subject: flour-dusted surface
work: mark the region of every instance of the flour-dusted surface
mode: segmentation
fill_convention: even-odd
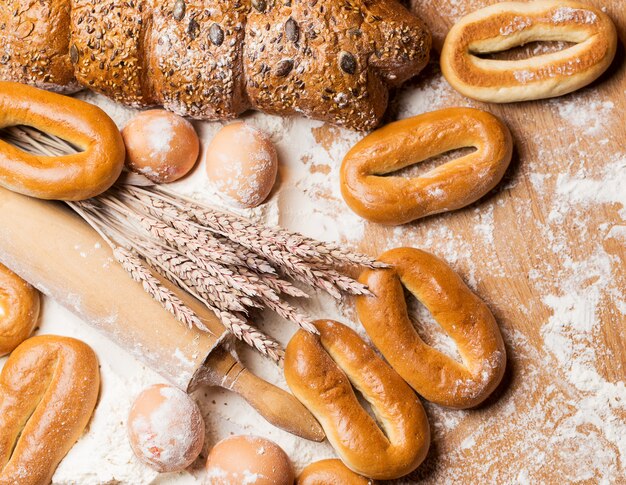
[[[428,459],[406,484],[423,478],[424,483],[623,483],[626,472],[626,296],[626,119],[626,72],[622,55],[607,77],[578,93],[547,101],[487,107],[509,124],[514,135],[517,153],[503,183],[492,193],[469,208],[397,228],[384,228],[363,221],[349,211],[339,196],[339,164],[350,146],[361,138],[359,134],[311,121],[252,114],[245,120],[270,134],[277,146],[280,162],[279,181],[266,203],[247,214],[323,239],[341,240],[372,254],[401,245],[420,247],[446,259],[491,307],[503,331],[509,357],[508,375],[492,400],[478,410],[453,411],[426,404],[434,436]],[[100,402],[88,430],[57,470],[53,484],[201,484],[207,448],[233,433],[258,434],[278,442],[291,457],[298,471],[313,460],[335,456],[329,445],[309,443],[272,427],[235,395],[224,390],[202,389],[193,394],[205,415],[207,437],[204,454],[186,473],[160,476],[135,460],[126,439],[126,415],[134,397],[144,388],[162,380],[50,301],[45,301],[41,332],[71,335],[89,342],[99,355],[103,380]],[[425,74],[396,94],[392,116],[402,118],[448,106],[487,106],[458,96],[432,65]],[[414,0],[435,35],[435,45],[440,47],[447,28],[458,18],[494,0]],[[322,296],[305,304],[312,316],[336,318],[359,329],[351,299],[338,306],[332,299]],[[421,333],[435,345],[454,355],[454,343],[439,332],[422,307],[414,300],[410,303],[416,320],[424,323]],[[180,191],[216,202],[202,167],[198,165],[193,175],[176,184]],[[256,373],[284,387],[284,381],[277,368],[245,349],[241,357]],[[285,344],[295,329],[291,325],[266,313],[262,327]],[[80,95],[103,106],[122,127],[133,113],[94,95]],[[621,1],[601,2],[624,33],[626,17]],[[205,146],[223,123],[196,123]]]

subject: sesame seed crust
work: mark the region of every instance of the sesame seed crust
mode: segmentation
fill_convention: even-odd
[[[76,78],[80,84],[107,96],[118,102],[135,107],[141,107],[155,104],[145,71],[144,60],[143,40],[147,32],[151,11],[146,0],[71,0],[71,22],[70,53],[74,68]]]
[[[380,122],[388,102],[388,89],[419,73],[428,59],[432,39],[424,24],[395,0],[9,0],[0,3],[0,28],[12,32],[8,37],[8,59],[0,58],[0,78],[72,91],[80,84],[124,104],[137,107],[160,105],[181,115],[208,120],[231,119],[250,108],[281,115],[299,114],[360,130],[370,130]],[[32,17],[39,19],[29,34],[19,39],[31,26],[24,24]]]
[[[69,34],[70,0],[1,0],[0,5],[0,36],[3,46],[0,56],[0,79],[24,83],[58,92],[68,93],[75,92],[81,89],[75,79],[69,55],[69,46],[67,41]]]

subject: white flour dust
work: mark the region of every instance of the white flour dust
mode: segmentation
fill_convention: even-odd
[[[341,200],[338,175],[341,159],[361,135],[312,121],[252,114],[244,119],[270,135],[277,147],[280,164],[278,185],[265,204],[244,214],[322,239],[342,241],[373,254],[402,245],[419,247],[443,257],[489,305],[501,325],[510,358],[510,383],[491,405],[474,411],[453,411],[426,404],[433,432],[433,453],[415,475],[426,483],[546,483],[546,473],[553,473],[564,483],[587,480],[594,483],[618,483],[626,475],[626,390],[623,380],[624,366],[612,370],[605,367],[607,356],[617,364],[625,356],[611,355],[604,335],[608,322],[626,322],[623,246],[626,242],[626,152],[622,140],[609,136],[624,130],[617,115],[624,107],[592,90],[536,104],[535,111],[554,128],[548,135],[534,130],[535,118],[514,107],[493,107],[513,128],[520,160],[493,194],[469,208],[397,228],[377,228],[354,215]],[[52,484],[202,484],[206,449],[231,434],[258,434],[277,442],[292,459],[297,470],[315,460],[336,456],[329,445],[306,442],[268,424],[237,395],[218,389],[200,389],[193,394],[205,417],[207,438],[203,455],[185,473],[160,476],[134,459],[126,437],[126,416],[133,398],[145,387],[164,380],[129,357],[51,301],[45,301],[41,331],[76,336],[94,347],[100,358],[103,383],[99,405],[87,431],[59,467]],[[398,116],[402,118],[445,107],[478,105],[458,95],[437,72],[397,94]],[[356,328],[363,335],[350,300],[340,305],[323,295],[303,305],[313,317],[335,318]],[[193,175],[174,185],[178,191],[218,203],[204,175],[204,167],[197,166]],[[286,383],[278,369],[245,348],[241,358],[255,373],[284,388]],[[285,344],[296,328],[266,311],[262,328]],[[80,96],[101,105],[122,127],[135,112],[87,92]],[[442,7],[442,14],[453,20],[471,11],[473,3],[454,0]],[[432,344],[454,355],[455,346],[430,323]],[[205,145],[224,123],[194,123]],[[428,318],[418,306],[413,313],[418,321]]]

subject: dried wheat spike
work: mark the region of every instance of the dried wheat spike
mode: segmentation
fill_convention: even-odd
[[[242,318],[234,314],[228,312],[224,312],[214,309],[215,313],[229,331],[237,338],[243,341],[250,346],[256,349],[262,354],[269,357],[281,366],[284,358],[284,350],[280,344],[257,329],[249,324]]]
[[[191,309],[186,306],[174,293],[167,288],[163,286],[159,280],[153,276],[150,270],[143,262],[140,258],[131,252],[121,247],[114,247],[113,254],[115,258],[131,277],[136,281],[141,283],[143,288],[152,298],[158,302],[179,321],[189,328],[196,327],[204,331],[209,332],[209,330]]]

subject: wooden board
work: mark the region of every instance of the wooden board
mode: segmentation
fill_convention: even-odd
[[[369,224],[361,249],[373,254],[401,245],[421,247],[444,257],[489,304],[501,325],[509,351],[508,369],[505,381],[490,402],[477,410],[458,412],[427,404],[435,439],[427,461],[409,480],[427,483],[626,483],[626,301],[626,221],[626,67],[624,61],[624,39],[626,12],[623,0],[590,2],[603,7],[618,25],[621,43],[616,61],[608,73],[591,86],[576,93],[553,100],[504,105],[487,105],[469,100],[450,89],[437,68],[438,51],[426,72],[396,96],[394,118],[451,106],[474,106],[489,110],[505,120],[515,136],[516,154],[503,183],[492,193],[469,208],[395,229]],[[448,28],[461,16],[495,1],[480,0],[414,0],[413,8],[434,31],[435,49],[439,51]],[[329,137],[327,133],[318,135],[321,142]]]

